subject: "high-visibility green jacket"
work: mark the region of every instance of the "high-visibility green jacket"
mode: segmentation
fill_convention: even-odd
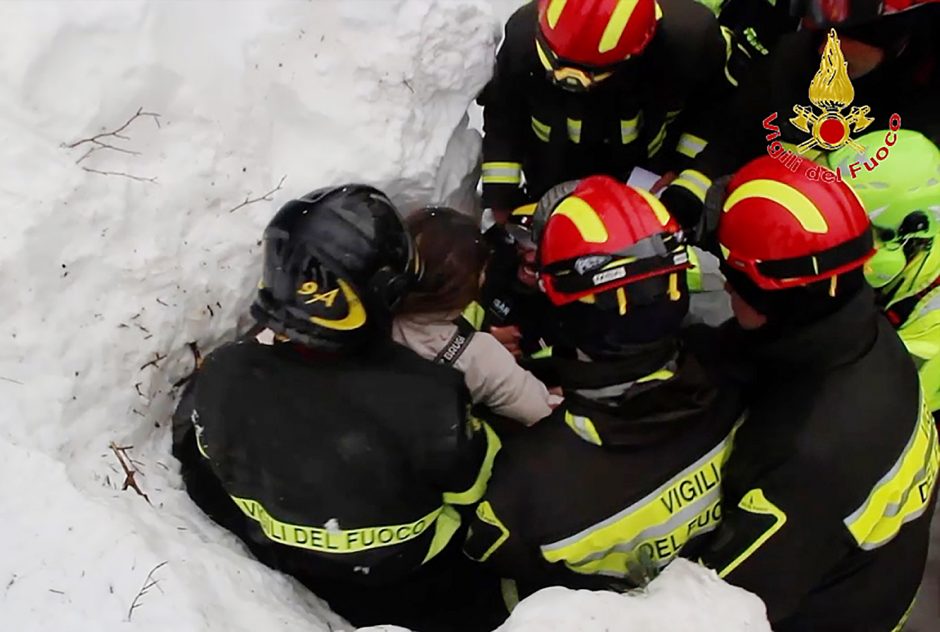
[[[909,263],[897,281],[883,291],[880,302],[888,318],[897,329],[898,334],[912,356],[918,368],[929,407],[933,411],[940,411],[940,244],[924,252]]]

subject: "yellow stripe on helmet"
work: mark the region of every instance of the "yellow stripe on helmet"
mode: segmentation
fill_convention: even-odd
[[[777,181],[765,179],[759,179],[745,183],[734,191],[726,200],[723,209],[726,213],[731,211],[736,204],[744,200],[754,198],[763,198],[774,202],[780,205],[793,215],[801,225],[804,230],[813,233],[823,234],[829,232],[829,226],[819,209],[808,197],[793,187]]]
[[[537,207],[537,203],[531,203],[529,204],[523,205],[515,208],[511,213],[512,216],[529,216],[533,215]]]
[[[547,10],[547,19],[550,28],[554,29],[558,22],[561,14],[567,3],[567,0],[551,0]]]
[[[622,38],[628,22],[634,12],[639,0],[619,0],[604,31],[597,50],[601,53],[609,52],[614,49]]]
[[[647,191],[635,188],[634,190],[649,204],[662,226],[666,226],[670,222],[671,217],[665,206],[654,196]]]
[[[560,203],[552,215],[563,215],[573,222],[584,240],[591,243],[605,243],[609,238],[607,230],[596,211],[584,200],[576,196],[569,196]]]

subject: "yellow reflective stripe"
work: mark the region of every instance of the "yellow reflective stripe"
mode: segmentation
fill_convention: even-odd
[[[554,29],[559,19],[561,14],[567,3],[567,0],[551,0],[548,6],[547,13],[547,19],[550,28]]]
[[[761,489],[753,489],[746,494],[737,506],[744,511],[755,514],[773,516],[775,520],[764,533],[759,536],[752,544],[727,566],[719,572],[719,577],[724,578],[736,569],[783,527],[787,520],[786,514],[766,498]]]
[[[519,603],[520,600],[517,583],[514,579],[502,578],[500,582],[502,598],[507,611],[512,612]]]
[[[462,312],[461,317],[467,321],[474,328],[479,331],[481,329],[485,316],[485,310],[478,302],[473,301]]]
[[[725,26],[721,26],[721,32],[725,41],[725,49],[726,61],[724,65],[724,72],[727,79],[732,86],[737,87],[739,82],[730,74],[729,65],[732,56],[733,42],[733,38],[731,30]]]
[[[542,359],[549,358],[553,356],[553,347],[549,346],[538,351],[530,355],[530,359]]]
[[[621,120],[620,126],[621,128],[621,136],[622,144],[630,144],[638,138],[639,134],[640,117],[638,116],[628,120]]]
[[[878,481],[867,499],[857,510],[843,520],[859,547],[865,550],[875,549],[891,541],[899,532],[903,525],[921,516],[928,508],[940,464],[940,447],[935,424],[922,392],[918,422],[910,439],[892,468]]]
[[[720,244],[719,243],[720,250],[722,254],[723,259],[727,260],[727,259],[730,254],[730,249],[725,246],[726,245]]]
[[[681,134],[677,144],[677,152],[690,158],[694,158],[705,149],[707,145],[707,141],[700,137],[690,133]]]
[[[667,128],[667,122],[664,122],[661,126],[655,137],[650,142],[648,145],[648,155],[651,156],[655,155],[660,149],[666,136]]]
[[[569,118],[567,120],[567,128],[569,139],[576,144],[579,144],[581,139],[582,121]]]
[[[675,377],[675,373],[667,369],[661,369],[637,380],[636,383],[645,383],[655,381],[667,381]]]
[[[442,497],[446,504],[470,505],[479,501],[483,496],[492,473],[492,469],[495,458],[501,447],[500,439],[487,423],[474,418],[467,421],[475,426],[481,426],[486,438],[486,452],[476,479],[470,488],[462,492],[445,492]]]
[[[733,433],[706,454],[645,497],[609,518],[563,540],[541,546],[543,557],[551,563],[564,562],[569,569],[579,573],[626,577],[632,568],[649,564],[662,567],[674,558],[689,539],[717,528],[721,518],[720,491],[721,469],[730,454]]]
[[[760,41],[754,28],[752,27],[748,27],[743,30],[745,37],[752,47],[758,51],[761,55],[768,55],[769,51]]]
[[[522,167],[521,163],[509,162],[485,162],[482,166],[482,179],[483,183],[503,183],[516,184],[521,183]]]
[[[711,180],[701,172],[693,169],[686,169],[673,181],[672,185],[681,187],[692,193],[698,200],[704,204],[705,198],[707,191],[711,185]]]
[[[769,200],[781,206],[786,210],[799,222],[803,229],[811,233],[824,234],[828,232],[829,228],[825,218],[815,204],[805,195],[794,187],[775,180],[759,179],[747,182],[736,189],[726,200],[723,207],[725,213],[732,211],[735,205],[742,201],[754,198],[760,198]]]
[[[523,217],[533,215],[539,203],[530,203],[517,207],[512,211],[511,216]]]
[[[435,522],[435,532],[427,554],[422,563],[426,563],[442,551],[449,543],[459,528],[461,523],[461,519],[459,514],[452,506],[444,506],[440,514]]]
[[[585,201],[577,196],[571,195],[564,199],[552,214],[567,217],[575,226],[585,241],[593,243],[606,243],[609,237],[606,228],[595,210]]]
[[[644,199],[651,208],[662,226],[666,226],[669,222],[671,217],[668,211],[659,199],[647,191],[642,189],[634,188],[634,191],[644,198]]]
[[[916,597],[911,603],[908,608],[902,616],[898,623],[896,627],[892,629],[892,632],[901,632],[906,624],[911,615],[913,610],[916,603]]]
[[[602,441],[593,423],[589,418],[582,416],[574,415],[569,411],[566,410],[564,419],[566,424],[580,437],[589,443],[600,446],[602,445]]]
[[[619,313],[621,316],[626,315],[628,307],[628,303],[626,293],[624,287],[618,287],[616,290],[616,294],[618,302]]]
[[[494,542],[476,561],[484,562],[510,537],[510,531],[499,519],[496,515],[489,501],[484,501],[476,508],[476,515],[479,520],[496,528],[500,531],[500,535]]]
[[[553,66],[540,41],[536,38],[536,48],[538,56],[544,68],[548,71],[554,71]]]
[[[622,37],[628,22],[636,7],[638,0],[619,0],[617,4],[612,12],[611,17],[602,35],[598,48],[598,52],[603,53],[608,52],[616,47]]]
[[[353,529],[327,528],[293,524],[281,521],[274,517],[256,500],[231,496],[235,503],[245,515],[257,522],[268,539],[289,546],[324,553],[346,554],[401,544],[421,536],[440,516],[444,508],[440,507],[415,522],[389,526],[367,527]]]
[[[687,251],[689,255],[690,261],[693,267],[686,271],[687,284],[690,291],[695,292],[699,292],[703,290],[703,284],[702,273],[697,252],[694,248],[688,248]]]
[[[195,432],[195,438],[198,451],[206,460],[211,460],[207,452],[207,448],[203,438],[204,428],[193,421]],[[196,417],[198,415],[194,409],[192,417]]]
[[[532,128],[537,137],[544,142],[549,142],[551,131],[551,126],[545,124],[534,117],[531,117]]]

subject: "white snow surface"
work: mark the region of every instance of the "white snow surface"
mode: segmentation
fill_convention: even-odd
[[[259,241],[263,228],[280,203],[321,186],[359,179],[385,188],[405,209],[428,202],[454,203],[471,212],[481,137],[467,126],[467,106],[488,78],[509,0],[270,0],[259,2],[62,1],[58,2],[0,2],[3,48],[0,58],[0,268],[0,490],[1,514],[0,599],[4,630],[240,631],[349,629],[324,604],[293,581],[253,561],[234,537],[208,521],[186,496],[170,448],[169,418],[175,403],[174,383],[194,366],[187,342],[208,350],[234,333],[249,304],[259,272]],[[547,630],[540,617],[579,621],[573,629],[593,630],[594,607],[615,613],[620,624],[658,599],[667,618],[681,621],[685,602],[704,612],[694,630],[761,630],[758,603],[691,566],[678,566],[652,585],[647,597],[599,595],[552,590],[524,602],[505,630]],[[109,443],[129,447],[138,483],[151,502],[122,487],[125,476]],[[97,144],[80,141],[116,129]]]

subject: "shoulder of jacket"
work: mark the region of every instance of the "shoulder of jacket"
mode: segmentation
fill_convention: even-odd
[[[718,21],[708,8],[694,0],[658,0],[663,12],[663,17],[658,29],[668,44],[677,54],[686,55],[691,62],[700,58],[701,47],[709,44],[718,45],[723,49],[724,44]]]

